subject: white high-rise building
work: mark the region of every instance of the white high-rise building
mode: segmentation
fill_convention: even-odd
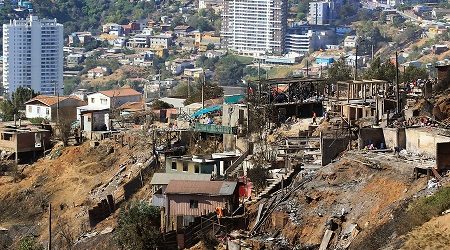
[[[28,19],[12,20],[7,24],[3,24],[3,86],[6,93],[10,95],[20,86],[31,88],[36,92],[43,94],[51,95],[55,93],[55,88],[61,95],[63,84],[63,25],[58,23],[55,19],[51,20],[47,19],[40,19],[36,16],[31,15]]]
[[[255,56],[259,56],[263,54],[281,54],[285,51],[285,46],[284,42],[287,24],[287,8],[288,10],[287,0],[224,0],[224,8],[222,14],[222,29],[221,33],[223,44],[227,49],[232,50],[241,54]]]

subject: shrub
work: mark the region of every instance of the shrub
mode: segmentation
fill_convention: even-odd
[[[133,203],[120,212],[118,222],[118,226],[115,232],[115,238],[119,246],[124,249],[155,249],[160,242],[160,216],[159,209],[141,201],[139,202]]]

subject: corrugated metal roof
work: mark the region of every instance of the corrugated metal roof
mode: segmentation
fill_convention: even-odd
[[[237,182],[219,181],[193,181],[175,180],[171,180],[168,185],[166,189],[166,194],[193,194],[215,196],[225,196],[232,195],[236,188]]]
[[[152,185],[168,185],[171,180],[196,181],[208,181],[212,178],[210,174],[201,174],[181,173],[155,173],[152,178],[151,182],[149,183]]]

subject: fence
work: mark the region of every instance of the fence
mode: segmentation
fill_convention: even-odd
[[[124,191],[124,197],[126,201],[128,199],[141,188],[145,185],[144,184],[150,177],[158,163],[156,158],[153,158],[149,164],[140,170],[139,174],[131,179],[129,182],[125,183],[123,187]]]
[[[232,224],[232,220],[223,218],[221,219],[220,224],[215,213],[205,216],[196,217],[192,223],[188,226],[178,231],[174,230],[162,234],[163,241],[158,249],[182,249],[189,248],[193,246],[205,236],[209,234],[216,235],[222,230],[226,233],[228,227]]]

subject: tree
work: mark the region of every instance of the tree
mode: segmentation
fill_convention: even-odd
[[[73,93],[79,85],[81,81],[80,77],[66,77],[68,78],[64,78],[64,95],[68,95]]]
[[[0,109],[2,121],[10,121],[14,119],[14,115],[16,114],[16,110],[15,110],[14,106],[10,100],[2,100],[0,103]]]
[[[262,167],[262,165],[256,165],[254,168],[248,169],[247,173],[247,177],[250,179],[253,184],[253,186],[255,189],[256,193],[258,193],[264,189],[267,185],[268,183],[267,179],[271,176],[269,176],[269,172],[267,168]]]
[[[390,82],[394,82],[396,75],[396,69],[395,65],[390,62],[389,60],[384,63],[381,63],[381,59],[377,56],[372,62],[370,66],[363,75],[365,79],[373,79],[384,80]]]
[[[216,84],[206,82],[204,88],[204,100],[212,99],[217,98],[223,96],[223,88],[222,88]],[[192,87],[190,96],[186,99],[184,104],[187,105],[196,102],[201,102],[202,98],[202,93],[201,88],[202,90],[202,84],[200,83],[195,83]],[[186,96],[187,94],[187,88],[186,90]]]
[[[156,100],[151,104],[151,108],[155,110],[165,109],[169,109],[174,107],[174,106],[166,102],[160,100]]]
[[[245,65],[240,62],[236,56],[232,55],[229,55],[222,57],[216,65],[215,77],[215,81],[222,85],[235,85],[239,84],[243,76],[243,70]]]
[[[418,79],[428,79],[429,74],[428,73],[426,69],[422,68],[418,68],[413,66],[408,66],[410,67],[407,67],[404,73],[401,78],[403,82],[410,82],[415,81]]]
[[[344,58],[340,58],[329,67],[328,72],[328,79],[329,77],[331,83],[335,83],[339,81],[343,81],[350,80],[351,78],[351,69],[346,63]]]
[[[16,110],[23,110],[25,109],[25,105],[24,103],[36,96],[38,95],[34,92],[34,90],[20,86],[16,90],[12,95],[12,102]]]
[[[33,90],[19,86],[16,90],[16,92],[12,93],[12,97],[11,100],[4,100],[0,102],[0,109],[2,121],[10,121],[14,119],[14,115],[18,115],[19,114],[19,110],[23,110],[25,109],[25,105],[24,103],[36,96],[36,94]]]
[[[118,225],[115,232],[115,238],[119,246],[126,249],[156,249],[156,248],[160,242],[160,216],[159,209],[148,204],[145,202],[141,201],[132,203],[120,212],[118,220]]]

